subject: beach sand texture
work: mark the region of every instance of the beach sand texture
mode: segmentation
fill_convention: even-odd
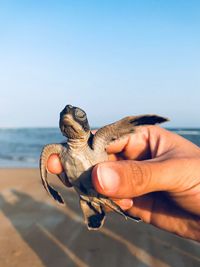
[[[131,220],[127,220],[116,214],[109,214],[104,227],[99,231],[88,231],[86,227],[83,223],[81,211],[78,204],[78,200],[72,189],[64,189],[58,180],[53,177],[50,178],[56,186],[60,187],[66,202],[66,206],[61,206],[55,203],[47,194],[41,184],[40,180],[39,171],[35,169],[0,169],[0,267],[23,267],[27,266],[38,267],[62,267],[66,266],[89,267],[110,267],[125,266],[123,267],[135,266],[144,267],[149,266],[158,267],[167,267],[171,266],[180,267],[200,266],[200,245],[196,242],[180,238],[143,223],[135,223]]]

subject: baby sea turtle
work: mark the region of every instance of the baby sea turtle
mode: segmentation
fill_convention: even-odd
[[[118,121],[100,128],[95,134],[92,133],[87,119],[86,113],[80,108],[69,105],[67,105],[60,114],[60,120],[59,124],[61,132],[67,139],[66,143],[54,144],[48,144],[43,148],[40,159],[40,168],[42,183],[49,194],[57,201],[63,204],[64,202],[61,196],[47,181],[47,161],[50,155],[54,154],[58,154],[62,164],[64,172],[57,176],[66,186],[68,179],[79,196],[81,208],[83,212],[85,222],[89,229],[98,229],[103,225],[105,218],[105,206],[107,206],[116,212],[136,220],[140,220],[129,215],[110,199],[96,192],[91,182],[91,175],[92,167],[98,163],[103,162],[108,160],[108,155],[105,149],[108,144],[122,137],[135,131],[135,127],[143,125],[153,125],[167,121],[167,119],[161,116],[153,115],[128,116]]]

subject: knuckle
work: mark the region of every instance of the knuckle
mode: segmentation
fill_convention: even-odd
[[[138,196],[142,194],[144,194],[149,191],[148,190],[151,179],[151,171],[150,167],[146,162],[145,164],[133,162],[130,165],[131,170],[130,171],[132,177],[131,178],[131,188],[133,189],[135,197],[136,196]]]

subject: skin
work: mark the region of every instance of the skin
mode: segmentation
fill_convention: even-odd
[[[52,173],[53,174],[60,174],[63,170],[63,168],[59,158],[57,154],[52,154],[49,158],[47,164],[47,168],[48,172]]]
[[[134,216],[140,217],[145,222],[167,231],[174,233],[182,237],[200,241],[200,148],[182,137],[176,134],[156,126],[145,126],[138,127],[136,133],[114,142],[106,148],[110,156],[110,161],[98,164],[93,168],[92,175],[93,185],[98,192],[107,196],[115,200],[117,204]],[[48,160],[48,166],[59,165],[53,158]]]

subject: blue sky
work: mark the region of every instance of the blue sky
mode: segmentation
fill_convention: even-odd
[[[169,117],[172,121],[165,126],[172,126],[200,127],[200,1],[170,1],[143,1],[63,1],[38,0],[32,1],[12,1],[6,0],[0,2],[0,127],[57,126],[59,113],[64,106],[69,103],[81,107],[87,111],[90,124],[99,126],[119,119],[124,116],[129,115],[148,113],[156,113]]]

